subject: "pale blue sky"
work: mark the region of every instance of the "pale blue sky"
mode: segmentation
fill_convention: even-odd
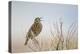
[[[47,24],[50,24],[56,20],[59,20],[60,17],[62,17],[65,25],[69,25],[71,23],[75,20],[77,20],[78,16],[78,9],[77,5],[68,5],[64,4],[66,5],[62,4],[58,5],[60,4],[50,4],[44,3],[46,4],[42,3],[38,3],[26,2],[13,2],[12,5],[13,3],[12,8],[12,12],[13,24],[15,21],[15,25],[16,29],[22,26],[24,27],[25,26],[29,23],[31,23],[29,24],[33,23],[34,18],[38,16],[42,17],[45,22],[43,23],[48,22]]]
[[[14,37],[12,37],[14,40],[13,44],[16,42],[20,43],[19,42],[15,40],[19,40],[19,41],[24,44],[23,41],[25,40],[22,40],[26,38],[24,38],[26,33],[34,21],[35,17],[39,17],[38,16],[43,18],[44,21],[42,22],[43,26],[43,31],[42,31],[44,35],[47,35],[49,32],[50,26],[54,24],[53,23],[57,20],[58,21],[61,16],[64,23],[64,25],[63,23],[64,27],[68,28],[68,27],[74,20],[77,24],[78,16],[78,6],[76,5],[71,5],[67,4],[69,5],[65,4],[55,4],[43,3],[39,3],[25,2],[17,2],[13,1],[12,4],[12,36]]]

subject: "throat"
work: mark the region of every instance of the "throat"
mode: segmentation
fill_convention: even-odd
[[[34,22],[34,24],[39,24],[41,22]]]

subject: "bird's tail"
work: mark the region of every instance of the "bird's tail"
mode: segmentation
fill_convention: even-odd
[[[29,38],[26,38],[25,44],[23,45],[27,45]]]

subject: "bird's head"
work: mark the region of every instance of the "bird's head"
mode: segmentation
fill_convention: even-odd
[[[42,22],[41,17],[36,17],[34,21],[36,23],[40,23],[41,20]]]

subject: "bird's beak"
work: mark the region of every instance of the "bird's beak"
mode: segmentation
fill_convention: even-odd
[[[45,20],[41,20],[39,21],[43,21]]]
[[[42,17],[40,17],[40,21],[44,21]]]

